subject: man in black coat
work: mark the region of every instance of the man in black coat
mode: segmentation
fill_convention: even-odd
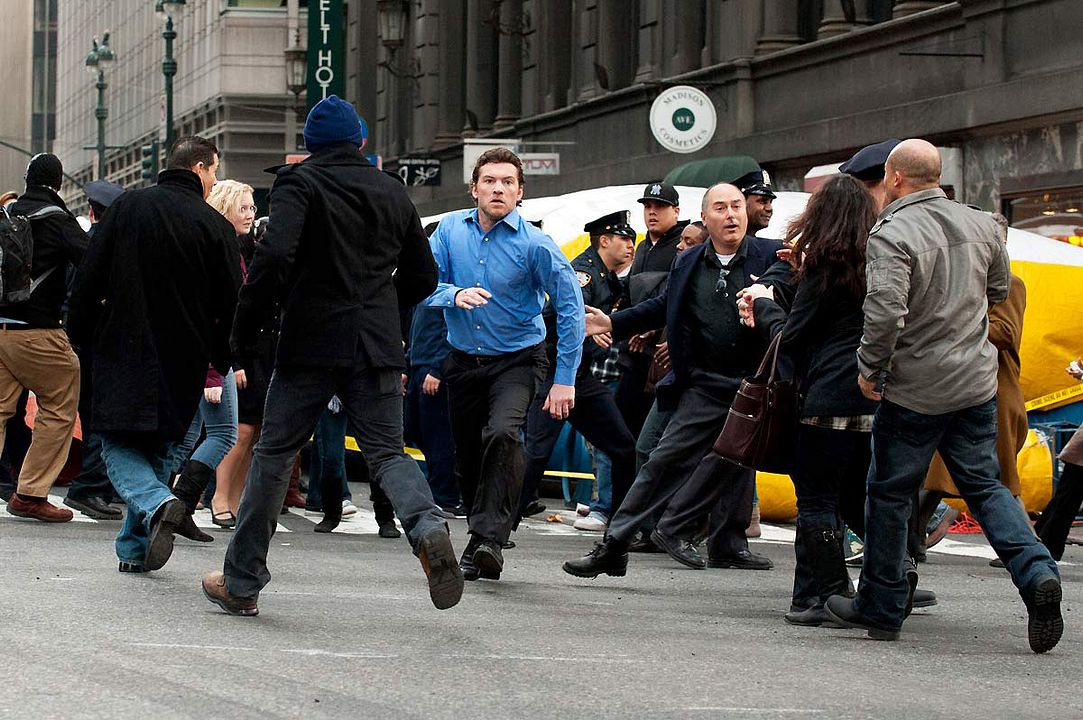
[[[175,143],[169,168],[159,174],[157,186],[127,192],[116,199],[98,227],[76,279],[69,317],[72,340],[91,356],[94,373],[90,425],[102,437],[102,453],[111,481],[129,509],[115,543],[122,573],[161,569],[172,552],[174,531],[190,520],[187,507],[168,488],[173,449],[184,436],[198,407],[209,362],[223,374],[231,367],[228,335],[240,280],[233,225],[204,201],[215,181],[219,154],[214,144],[200,137],[183,137]]]
[[[303,129],[310,156],[303,163],[280,168],[271,193],[271,212],[267,234],[256,250],[238,305],[232,341],[235,353],[242,359],[254,352],[259,328],[277,299],[283,310],[275,370],[269,385],[264,422],[241,501],[236,528],[222,570],[203,576],[204,595],[231,615],[256,616],[258,593],[271,581],[266,559],[297,451],[306,443],[331,396],[339,396],[374,478],[387,493],[428,578],[431,600],[440,610],[456,605],[461,596],[464,581],[442,516],[418,465],[403,452],[401,371],[405,366],[399,308],[416,305],[437,287],[437,268],[415,209],[400,182],[372,166],[360,152],[365,134],[353,106],[333,95],[314,106]]]
[[[17,488],[9,497],[7,509],[12,514],[48,522],[64,522],[73,519],[72,511],[54,506],[48,501],[48,493],[66,463],[71,443],[79,395],[79,362],[62,327],[62,306],[66,296],[65,274],[69,263],[78,264],[86,247],[86,236],[57,193],[63,180],[61,161],[53,154],[44,153],[34,156],[26,168],[26,192],[8,208],[11,214],[29,218],[33,247],[30,272],[31,290],[28,298],[0,305],[0,451],[4,444],[3,427],[15,411],[21,394],[27,389],[34,391],[39,408],[31,444],[20,469]]]
[[[747,236],[743,194],[731,184],[716,184],[703,197],[703,218],[711,240],[681,253],[675,262],[664,294],[608,317],[594,308],[587,308],[586,327],[588,335],[610,332],[616,340],[665,325],[672,370],[656,385],[658,409],[675,411],[664,434],[609,524],[609,533],[586,557],[564,563],[566,573],[591,578],[603,573],[620,577],[626,573],[628,547],[641,524],[666,504],[683,485],[701,475],[709,476],[720,489],[712,502],[711,566],[768,569],[771,561],[751,554],[743,533],[750,520],[755,473],[724,462],[710,450],[720,432],[741,379],[756,370],[767,344],[739,321],[736,293],[773,263],[780,243]],[[686,538],[677,538],[655,531],[650,539],[683,563],[702,569],[704,563],[687,554],[691,547]]]

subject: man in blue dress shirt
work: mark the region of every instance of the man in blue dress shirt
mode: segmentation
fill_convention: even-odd
[[[502,547],[506,544],[515,518],[523,481],[524,458],[521,434],[529,406],[546,375],[545,326],[541,314],[548,293],[555,310],[558,340],[554,381],[543,408],[555,418],[565,420],[575,401],[574,383],[585,337],[584,308],[578,281],[570,264],[550,238],[520,216],[516,208],[524,193],[521,159],[505,147],[483,152],[474,167],[470,188],[478,209],[453,213],[442,219],[430,242],[439,270],[439,286],[424,304],[444,308],[452,350],[444,366],[456,449],[456,471],[468,515],[470,540],[460,562],[465,579],[498,579],[503,568]]]

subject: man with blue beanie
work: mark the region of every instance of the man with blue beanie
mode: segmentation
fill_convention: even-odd
[[[281,167],[272,188],[269,228],[257,248],[239,299],[230,345],[241,360],[255,353],[260,329],[279,300],[282,308],[281,330],[261,436],[257,444],[223,571],[205,574],[202,585],[205,597],[232,615],[256,616],[258,595],[271,579],[267,567],[268,550],[287,489],[295,455],[308,440],[322,412],[333,396],[338,395],[376,481],[387,493],[427,577],[432,603],[441,610],[459,603],[464,581],[446,527],[420,468],[403,453],[401,372],[405,365],[398,309],[416,305],[437,287],[437,268],[416,210],[400,182],[372,166],[359,151],[366,138],[365,127],[351,104],[333,95],[313,107],[303,128],[306,145],[312,154],[305,162]]]

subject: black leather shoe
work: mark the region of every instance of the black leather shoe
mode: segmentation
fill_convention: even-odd
[[[892,641],[898,640],[900,634],[898,629],[887,628],[874,623],[853,608],[853,600],[839,595],[832,595],[826,602],[824,608],[828,617],[844,628],[854,628],[867,630],[868,637],[875,640]]]
[[[913,594],[913,608],[923,608],[935,606],[939,603],[936,595],[933,591],[917,588]]]
[[[632,553],[656,554],[666,552],[647,537],[640,536],[627,547],[627,552]]]
[[[1059,580],[1052,576],[1046,576],[1039,579],[1032,590],[1024,596],[1028,612],[1028,638],[1031,649],[1036,653],[1044,653],[1054,648],[1063,634],[1064,624],[1060,608],[1062,597],[1062,588]]]
[[[616,577],[624,577],[627,571],[628,557],[627,547],[607,537],[595,544],[594,548],[582,558],[565,562],[562,567],[565,572],[574,576],[586,578],[594,578],[601,574],[605,574]]]
[[[499,580],[504,563],[502,555],[500,543],[487,539],[482,541],[475,551],[473,557],[473,563],[477,570],[479,579]]]
[[[707,567],[712,568],[720,568],[754,570],[769,570],[773,568],[773,562],[769,559],[763,556],[757,555],[748,550],[741,550],[735,556],[717,557],[709,557],[707,563]]]
[[[706,568],[706,563],[690,542],[681,538],[666,535],[655,529],[649,539],[656,545],[664,550],[676,561],[692,569],[702,569]]]
[[[466,548],[464,550],[459,562],[460,568],[465,581],[474,581],[478,579],[479,575],[477,568],[473,561],[473,557],[476,550],[480,543],[475,536],[471,535]]]
[[[64,504],[73,509],[93,519],[102,520],[121,520],[123,516],[122,512],[112,507],[99,497],[90,496],[84,499],[74,499],[69,497],[65,497]]]
[[[904,618],[911,614],[914,607],[914,598],[918,580],[918,575],[915,561],[908,556],[904,562],[904,576],[908,585],[908,591],[904,613]]]
[[[791,610],[784,615],[784,619],[788,624],[809,627],[839,627],[832,618],[830,618],[822,606],[813,607],[799,610],[791,607]]]
[[[380,524],[378,533],[380,538],[395,539],[401,537],[401,533],[397,528],[393,521]]]
[[[533,501],[523,510],[522,517],[527,517],[543,513],[546,511],[547,507],[538,501]]]
[[[122,573],[146,573],[147,569],[143,565],[121,561],[119,563],[118,571]]]

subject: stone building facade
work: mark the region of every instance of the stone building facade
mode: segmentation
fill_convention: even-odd
[[[889,137],[923,136],[950,150],[949,174],[957,197],[990,209],[1019,209],[1051,190],[1071,195],[1083,188],[1083,83],[1078,82],[1083,63],[1083,4],[1075,0],[959,0],[952,2],[894,0],[419,0],[404,2],[409,17],[402,46],[388,48],[380,41],[377,0],[351,0],[348,33],[355,58],[348,94],[374,127],[372,146],[392,169],[400,157],[436,157],[442,161],[443,185],[410,190],[422,213],[446,210],[469,202],[461,180],[464,137],[515,138],[561,154],[561,175],[529,178],[528,193],[538,196],[609,184],[648,182],[689,160],[749,154],[769,170],[784,189],[802,189],[804,174],[815,165],[840,162],[861,146]],[[647,122],[649,106],[662,88],[687,83],[705,90],[716,105],[719,126],[710,144],[689,156],[666,152],[653,138]]]

